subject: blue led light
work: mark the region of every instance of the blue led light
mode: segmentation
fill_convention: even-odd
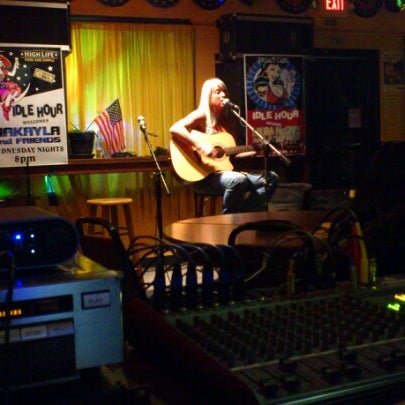
[[[17,241],[21,241],[23,239],[23,235],[20,233],[18,233],[14,235],[14,240]]]

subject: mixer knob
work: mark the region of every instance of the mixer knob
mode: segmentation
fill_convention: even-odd
[[[340,348],[339,353],[339,357],[343,360],[349,362],[355,362],[357,358],[357,354],[356,352],[352,350],[348,350],[347,348]]]
[[[312,340],[308,339],[305,339],[303,343],[303,348],[302,352],[305,354],[309,354],[312,353],[313,349]]]
[[[391,356],[385,356],[383,355],[378,357],[378,364],[382,367],[387,371],[391,371],[397,366],[397,362],[396,359]]]
[[[276,381],[275,381],[271,379],[262,379],[259,384],[261,391],[265,397],[272,398],[276,397],[278,392],[279,386]]]
[[[267,344],[266,351],[264,357],[266,361],[269,361],[274,360],[275,356],[275,353],[272,347],[268,345]]]
[[[230,351],[228,351],[227,356],[226,362],[228,367],[230,368],[235,367],[236,363],[236,357],[234,352]]]
[[[351,363],[343,363],[342,368],[343,373],[350,379],[354,379],[359,377],[361,373],[361,370],[359,366],[355,364]]]
[[[282,370],[286,372],[292,372],[296,370],[297,366],[297,361],[289,359],[282,359],[282,357],[279,361],[279,365],[281,369]]]
[[[246,358],[247,364],[254,364],[256,361],[256,355],[255,350],[250,347],[247,348]]]
[[[405,365],[405,351],[395,350],[396,351],[392,351],[391,355],[398,363],[399,364],[403,366]]]
[[[240,358],[245,359],[247,356],[248,349],[246,345],[247,344],[245,344],[241,342],[239,345],[239,349],[238,351]]]
[[[325,337],[326,338],[322,338],[320,342],[320,347],[322,351],[325,351],[329,349],[329,340]]]
[[[289,393],[294,393],[298,391],[300,387],[300,381],[297,376],[290,374],[286,374],[281,377],[281,380],[286,391],[291,392]]]
[[[359,332],[355,334],[354,339],[354,343],[357,345],[359,345],[363,343],[363,334],[360,330]]]
[[[331,330],[330,336],[329,340],[331,344],[336,344],[336,343],[338,340],[338,334],[337,330]]]
[[[398,328],[394,325],[389,325],[386,330],[386,334],[388,339],[391,339],[395,337],[398,330]]]
[[[328,382],[334,384],[340,381],[342,377],[342,374],[340,370],[334,367],[325,367],[322,369],[322,373]]]

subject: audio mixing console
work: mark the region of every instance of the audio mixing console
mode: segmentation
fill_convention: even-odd
[[[129,320],[132,325],[142,325],[140,334],[130,329],[128,336],[135,346],[143,348],[186,382],[194,386],[197,397],[226,403],[269,404],[349,403],[378,403],[393,404],[405,398],[405,280],[395,279],[391,282],[380,283],[377,290],[365,290],[352,292],[349,285],[343,285],[331,290],[303,294],[290,299],[279,297],[263,297],[228,305],[171,312],[161,315],[142,302],[132,303],[129,308]]]

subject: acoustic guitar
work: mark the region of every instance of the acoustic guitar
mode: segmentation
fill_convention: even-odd
[[[216,171],[233,170],[233,166],[229,157],[243,152],[254,151],[254,147],[250,145],[244,146],[236,146],[235,140],[231,134],[224,132],[211,135],[200,133],[198,135],[204,138],[204,142],[210,144],[213,148],[212,154],[208,156],[198,153],[195,149],[177,139],[171,139],[169,146],[169,150],[173,167],[177,175],[183,180],[193,182],[201,180]]]

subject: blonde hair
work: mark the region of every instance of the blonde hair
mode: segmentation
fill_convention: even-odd
[[[217,123],[217,118],[213,112],[211,108],[210,101],[212,92],[217,89],[221,89],[227,92],[227,89],[225,84],[221,79],[217,78],[212,78],[205,81],[202,87],[201,91],[200,100],[198,108],[203,113],[206,118],[205,125],[205,133],[209,134],[215,132],[214,129]]]

